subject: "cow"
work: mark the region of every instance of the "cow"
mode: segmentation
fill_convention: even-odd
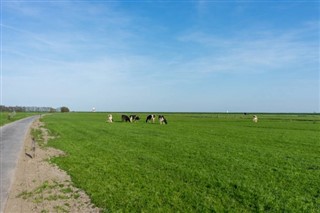
[[[129,116],[130,122],[134,122],[140,120],[139,116],[135,115],[131,115]]]
[[[256,123],[258,122],[258,118],[255,114],[253,117],[253,122]]]
[[[130,122],[130,118],[126,115],[122,115],[121,118],[122,118],[122,122]]]
[[[158,117],[160,124],[167,124],[168,123],[166,119],[163,115],[159,115]]]
[[[107,118],[107,122],[112,123],[113,121],[113,119],[112,114],[109,114]]]
[[[148,115],[146,119],[146,123],[149,123],[147,122],[152,121],[153,124],[155,120],[155,115],[153,114],[149,114],[151,115]]]

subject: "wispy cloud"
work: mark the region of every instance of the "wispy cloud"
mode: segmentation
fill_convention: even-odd
[[[113,9],[113,3],[105,4],[96,2],[92,4],[88,4],[84,2],[71,3],[67,1],[61,2],[49,2],[43,3],[25,2],[17,4],[5,4],[3,9],[4,13],[3,17],[15,16],[17,20],[11,20],[8,18],[4,18],[1,28],[4,30],[3,37],[4,51],[20,52],[27,54],[37,54],[46,57],[64,58],[61,56],[69,55],[67,59],[73,56],[77,59],[82,56],[81,61],[86,57],[89,58],[100,53],[104,52],[109,55],[111,51],[128,50],[130,47],[130,41],[135,35],[132,26],[136,26],[132,22],[133,17],[118,10]],[[23,22],[23,20],[34,20],[27,22]],[[21,12],[23,11],[31,11],[29,12]],[[94,54],[89,52],[95,52]]]
[[[185,65],[189,71],[193,71],[201,73],[212,72],[247,73],[272,72],[282,70],[288,71],[289,68],[298,67],[302,68],[309,64],[314,64],[318,63],[319,52],[317,48],[318,42],[305,40],[303,37],[310,36],[310,28],[304,29],[296,30],[281,33],[269,31],[265,32],[258,32],[251,31],[244,34],[233,37],[225,38],[218,37],[200,32],[192,32],[178,38],[179,41],[191,44],[197,44],[201,49],[205,50],[206,54],[195,58]],[[320,35],[316,29],[312,31],[314,36]]]
[[[8,30],[13,31],[17,33],[22,34],[26,37],[37,42],[40,42],[48,46],[56,46],[52,42],[40,36],[39,35],[26,30],[21,29],[11,26],[4,24],[0,24],[0,26],[3,30],[7,31]],[[6,37],[6,32],[4,34]]]

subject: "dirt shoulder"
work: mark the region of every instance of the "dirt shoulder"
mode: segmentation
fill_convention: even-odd
[[[48,163],[48,159],[52,157],[65,154],[62,151],[47,147],[40,147],[38,142],[34,143],[33,142],[31,134],[31,129],[39,130],[41,132],[43,143],[46,143],[50,137],[47,131],[39,120],[36,120],[33,124],[24,142],[24,148],[20,155],[17,167],[15,173],[14,181],[10,190],[4,213],[26,213],[67,212],[83,212],[87,213],[92,212],[98,212],[101,210],[91,204],[90,199],[83,191],[74,187],[69,176],[63,171],[56,166]],[[33,151],[35,147],[35,152]]]

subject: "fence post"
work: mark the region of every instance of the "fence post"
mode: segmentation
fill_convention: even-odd
[[[32,147],[33,155],[33,159],[35,156],[35,148],[36,150],[35,144],[35,140],[33,136],[32,141]]]

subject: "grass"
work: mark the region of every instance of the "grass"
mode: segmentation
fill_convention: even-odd
[[[47,207],[48,209],[48,206],[44,205],[42,205],[49,201],[59,201],[63,200],[64,202],[63,206],[64,205],[66,207],[58,206],[54,206],[53,209],[57,212],[62,212],[55,209],[58,207],[62,207],[66,213],[70,211],[66,211],[70,208],[70,204],[68,203],[70,199],[77,199],[81,196],[78,192],[78,190],[74,190],[71,186],[69,182],[70,181],[65,181],[65,183],[58,182],[54,180],[49,180],[51,181],[45,181],[37,187],[32,190],[28,191],[23,191],[16,197],[31,201],[32,202],[37,204],[41,204],[43,207]],[[47,210],[43,209],[42,212],[47,212]]]
[[[44,147],[45,145],[44,136],[42,130],[38,128],[32,128],[31,130],[31,134],[34,139],[40,147]]]
[[[73,192],[72,189],[70,192],[70,188],[64,188],[63,189],[64,185],[55,181],[50,182],[48,181],[44,181],[41,185],[35,188],[34,190],[30,191],[24,191],[17,196],[18,197],[20,197],[24,199],[32,199],[33,202],[37,203],[41,203],[45,200],[49,200],[68,199],[68,192],[69,194]],[[51,194],[52,192],[52,190],[57,189],[61,188],[60,191],[61,192],[60,194],[54,193],[56,194]],[[46,190],[48,195],[45,197],[44,198],[43,194]]]
[[[25,118],[31,116],[35,115],[39,115],[39,113],[29,112],[19,112],[15,113],[7,112],[0,112],[0,126],[2,126],[9,123]]]
[[[271,115],[267,114],[259,115],[259,123],[253,123],[250,115],[230,114],[166,114],[169,125],[147,124],[144,121],[146,114],[138,114],[143,119],[137,123],[120,123],[120,114],[113,113],[115,122],[111,124],[105,122],[108,113],[69,113],[46,116],[43,119],[52,134],[61,136],[49,141],[49,145],[65,151],[67,155],[52,160],[70,174],[75,185],[83,189],[88,193],[95,205],[109,212],[119,211],[148,212],[275,212],[320,212],[320,115]]]

